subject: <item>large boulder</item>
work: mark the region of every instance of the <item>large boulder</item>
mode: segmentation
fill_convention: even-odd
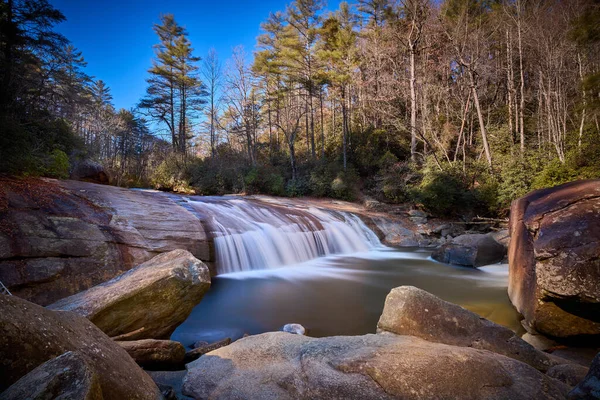
[[[598,353],[594,359],[585,378],[569,393],[569,400],[600,400],[600,353]]]
[[[176,249],[186,249],[202,260],[210,260],[209,240],[202,226],[202,216],[192,212],[168,194],[127,189],[78,181],[59,181],[48,179],[21,179],[0,177],[0,272],[0,279],[13,294],[42,305],[46,305],[106,281],[159,254]]]
[[[493,236],[488,234],[466,234],[454,238],[449,242],[441,246],[432,254],[432,258],[438,261],[449,264],[477,267],[497,263],[502,261],[506,254],[506,248],[495,240]]]
[[[76,353],[75,359],[68,360],[62,359],[43,367],[43,371],[53,370],[60,381],[60,376],[89,379],[90,391],[94,393],[92,370],[97,376],[103,397],[107,399],[158,399],[162,396],[153,381],[134,361],[125,351],[88,320],[70,312],[55,312],[13,296],[0,295],[0,393],[42,364],[68,352]],[[72,374],[67,371],[61,372],[55,369],[65,364],[82,366],[84,363],[90,371],[81,370]],[[41,379],[37,374],[27,379]]]
[[[109,179],[104,169],[103,165],[99,163],[89,159],[85,159],[76,163],[73,167],[70,174],[70,178],[76,180],[82,180],[96,183],[105,184],[109,183]]]
[[[533,192],[513,202],[510,215],[509,280],[508,294],[513,304],[524,317],[529,328],[546,335],[561,338],[582,335],[600,335],[600,179],[573,182],[552,188]]]
[[[199,260],[186,250],[175,250],[170,252],[161,254],[118,277],[52,304],[48,308],[54,310],[72,311],[87,318],[108,335],[114,337],[126,335],[127,340],[148,339],[168,339],[173,331],[188,317],[192,310],[200,301],[210,286],[210,274],[208,268]]]
[[[1,396],[3,400],[44,399],[68,399],[91,400],[102,400],[103,396],[99,378],[93,369],[81,355],[75,352],[67,352],[62,355],[46,362],[34,369],[3,392]]]
[[[186,353],[184,346],[179,342],[168,340],[142,339],[143,340],[125,341],[116,341],[140,366],[150,369],[171,369],[183,367],[184,358]]]
[[[521,339],[511,330],[483,318],[474,313],[454,304],[445,301],[423,290],[410,286],[402,286],[391,290],[386,299],[383,312],[377,326],[379,332],[383,331],[401,335],[409,335],[418,337],[431,342],[442,343],[450,345],[487,350],[524,362],[541,371],[545,371],[553,364],[548,356]]]
[[[188,372],[184,380],[183,393],[196,399],[397,399],[565,399],[566,387],[524,363],[487,351],[428,342],[415,337],[391,335],[374,335],[315,338],[279,332],[246,337],[201,357],[187,366]]]

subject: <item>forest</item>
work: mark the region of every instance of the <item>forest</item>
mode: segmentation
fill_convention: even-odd
[[[156,34],[155,57],[148,67],[147,92],[131,110],[114,108],[109,87],[99,78],[87,75],[85,56],[54,28],[66,17],[46,0],[1,0],[0,9],[0,172],[13,175],[67,178],[72,167],[84,159],[101,163],[113,184],[128,187],[149,187],[204,195],[236,193],[326,197],[350,200],[374,199],[386,203],[416,203],[434,215],[505,215],[510,202],[532,190],[573,180],[600,177],[600,0],[359,0],[330,11],[321,0],[296,0],[264,21],[254,49],[234,48],[231,55],[197,54],[185,28],[170,14],[158,15],[153,28]]]

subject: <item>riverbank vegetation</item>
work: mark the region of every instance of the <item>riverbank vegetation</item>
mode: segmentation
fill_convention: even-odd
[[[171,15],[162,15],[153,28],[157,36],[153,64],[149,66],[146,94],[132,110],[114,110],[107,84],[86,74],[84,56],[53,28],[65,17],[45,0],[3,0],[0,4],[0,153],[0,168],[3,172],[64,178],[79,160],[91,158],[103,164],[113,183],[124,186],[152,186],[166,190],[195,190],[198,194],[263,193],[284,196],[308,195],[350,199],[365,195],[390,203],[415,202],[436,215],[468,211],[491,215],[504,212],[512,200],[536,188],[550,186],[578,178],[600,178],[600,3],[594,0],[446,0],[439,3],[426,0],[360,0],[331,11],[319,0],[296,0],[264,21],[254,51],[237,47],[224,63],[215,52],[197,55],[184,27]]]

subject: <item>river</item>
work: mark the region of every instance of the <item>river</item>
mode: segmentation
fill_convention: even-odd
[[[186,207],[206,220],[214,239],[218,276],[213,278],[211,289],[185,322],[176,329],[171,338],[189,346],[196,341],[212,342],[227,337],[235,340],[245,334],[256,334],[280,329],[285,323],[300,323],[307,329],[309,336],[356,335],[374,332],[387,295],[392,288],[404,285],[416,286],[477,313],[484,317],[517,331],[521,330],[518,316],[507,297],[508,266],[499,264],[476,269],[445,265],[431,260],[429,252],[417,249],[396,249],[383,246],[372,231],[353,214],[310,207],[298,207],[291,204],[267,204],[237,198],[189,197],[182,200]]]

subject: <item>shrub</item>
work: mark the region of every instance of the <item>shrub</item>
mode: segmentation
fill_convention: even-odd
[[[277,171],[276,167],[266,166],[256,166],[251,168],[244,178],[247,193],[260,193],[278,196],[284,195],[285,193],[284,179],[281,172]]]
[[[456,211],[458,207],[463,208],[467,199],[467,188],[460,178],[451,172],[447,171],[435,171],[426,174],[422,182],[418,187],[416,192],[416,196],[423,205],[427,211],[437,216],[447,216],[452,214]]]
[[[54,178],[61,179],[65,179],[69,177],[69,173],[70,167],[69,160],[67,154],[61,150],[55,148],[50,154],[48,158],[45,166],[43,170],[44,175]]]

